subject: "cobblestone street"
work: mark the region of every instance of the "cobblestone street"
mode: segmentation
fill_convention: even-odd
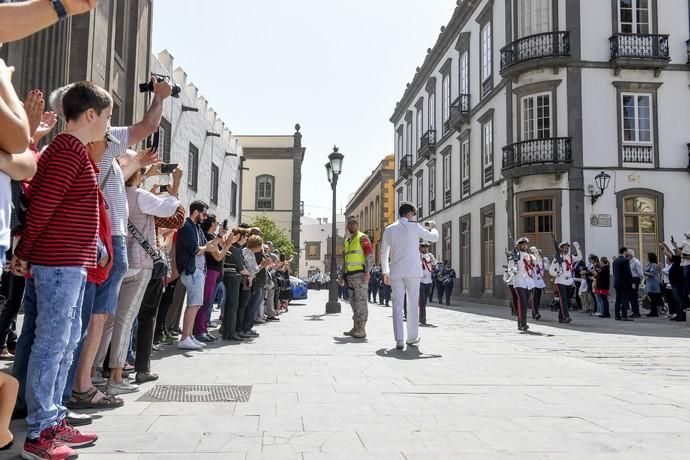
[[[421,328],[421,347],[396,351],[392,340],[391,308],[371,305],[366,342],[343,337],[341,332],[349,328],[349,304],[343,303],[343,314],[323,316],[327,291],[310,291],[310,301],[295,303],[279,322],[256,327],[262,336],[252,343],[236,344],[220,343],[205,351],[180,354],[171,347],[154,355],[153,370],[161,375],[158,384],[253,385],[249,402],[229,403],[141,402],[140,398],[155,385],[145,384],[138,393],[125,396],[125,407],[100,414],[90,427],[101,436],[95,446],[81,451],[81,459],[341,460],[356,458],[369,460],[530,459],[687,459],[690,448],[690,328],[660,319],[646,319],[623,325],[575,314],[573,324],[559,328],[550,311],[526,334],[517,332],[514,323],[495,307],[465,306],[454,309],[430,308],[428,317],[433,326]],[[23,439],[23,422],[12,425],[19,441]],[[19,458],[17,446],[11,455],[5,453],[3,458]]]

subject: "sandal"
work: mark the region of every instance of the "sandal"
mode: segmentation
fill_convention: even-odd
[[[74,410],[85,409],[105,409],[122,407],[125,404],[123,400],[114,396],[111,396],[101,393],[97,388],[93,387],[85,392],[72,391],[72,399],[67,403],[67,407]],[[102,397],[94,402],[94,397],[100,394]]]
[[[15,356],[14,355],[14,354],[9,351],[7,347],[3,347],[0,351],[0,360],[13,360]]]

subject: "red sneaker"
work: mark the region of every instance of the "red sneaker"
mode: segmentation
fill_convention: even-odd
[[[73,460],[78,458],[78,453],[74,450],[67,446],[61,441],[55,438],[55,427],[51,427],[41,432],[38,438],[34,440],[26,439],[21,454],[21,458],[28,460]]]
[[[98,438],[98,434],[88,432],[82,433],[67,422],[66,417],[59,425],[55,427],[55,431],[54,435],[56,439],[62,442],[67,446],[72,447],[81,447],[88,446],[94,443]]]

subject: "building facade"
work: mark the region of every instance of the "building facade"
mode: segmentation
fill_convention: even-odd
[[[467,0],[459,1],[449,23],[441,32],[390,118],[394,125],[396,169],[396,201],[411,200],[423,210],[421,219],[434,218],[442,234],[436,257],[451,261],[459,276],[456,294],[472,297],[505,298],[506,292],[502,279],[505,252],[518,235],[526,235],[551,258],[556,240],[579,241],[585,253],[612,256],[621,244],[633,248],[643,260],[648,252],[659,252],[658,240],[690,229],[686,198],[690,193],[687,121],[690,117],[688,46],[688,2],[649,0]],[[603,193],[598,187],[604,172],[610,179]]]
[[[302,174],[301,169],[306,149],[302,144],[302,135],[298,124],[294,135],[236,136],[243,152],[243,170],[241,194],[241,221],[250,223],[256,216],[265,215],[286,231],[296,250],[295,263],[299,265],[300,231],[300,218],[302,214],[302,204],[300,196]]]
[[[395,194],[394,190],[395,174],[395,158],[392,154],[386,156],[355,192],[346,207],[346,216],[354,215],[358,218],[360,231],[366,233],[370,238],[374,247],[376,256],[376,264],[380,263],[380,247],[382,234],[386,227],[395,220]]]
[[[325,274],[330,272],[330,238],[332,234],[332,224],[328,218],[315,218],[304,216],[301,218],[300,237],[300,251],[302,254],[302,261],[299,265],[299,277],[305,279],[311,276],[318,271]],[[342,238],[345,233],[345,217],[339,214],[336,218],[336,230],[338,238],[336,242],[340,241],[342,244]],[[339,265],[342,264],[342,246],[336,253]]]
[[[100,0],[95,10],[89,13],[68,18],[47,29],[22,40],[4,45],[0,52],[0,56],[17,68],[12,80],[21,98],[31,89],[40,89],[47,95],[53,90],[74,81],[89,80],[107,89],[115,100],[111,122],[112,126],[127,126],[140,121],[150,102],[150,94],[139,92],[139,84],[147,81],[149,77],[151,46],[152,0]]]
[[[239,224],[239,192],[241,185],[241,176],[240,165],[242,158],[242,148],[226,124],[212,108],[208,100],[200,94],[199,89],[191,82],[183,69],[175,66],[173,56],[165,50],[151,57],[151,72],[172,77],[172,81],[183,89],[179,98],[167,98],[164,103],[163,113],[160,125],[159,154],[164,163],[177,163],[183,171],[183,178],[179,194],[180,200],[187,205],[196,200],[202,200],[209,204],[209,212],[215,214],[220,223],[227,218],[230,228]],[[148,180],[147,185],[153,182],[167,183],[170,179],[159,176]]]

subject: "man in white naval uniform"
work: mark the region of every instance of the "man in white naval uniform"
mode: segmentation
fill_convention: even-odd
[[[439,241],[439,235],[434,222],[430,221],[425,223],[428,230],[415,221],[416,209],[411,203],[403,202],[399,208],[399,219],[385,229],[382,239],[381,262],[384,283],[392,286],[393,316],[394,335],[397,349],[404,349],[403,312],[405,293],[413,306],[419,297],[420,282],[422,277],[422,267],[420,262],[419,239],[435,242]],[[410,308],[408,312],[407,325],[407,345],[416,346],[419,342],[418,326],[419,312],[417,308]]]

